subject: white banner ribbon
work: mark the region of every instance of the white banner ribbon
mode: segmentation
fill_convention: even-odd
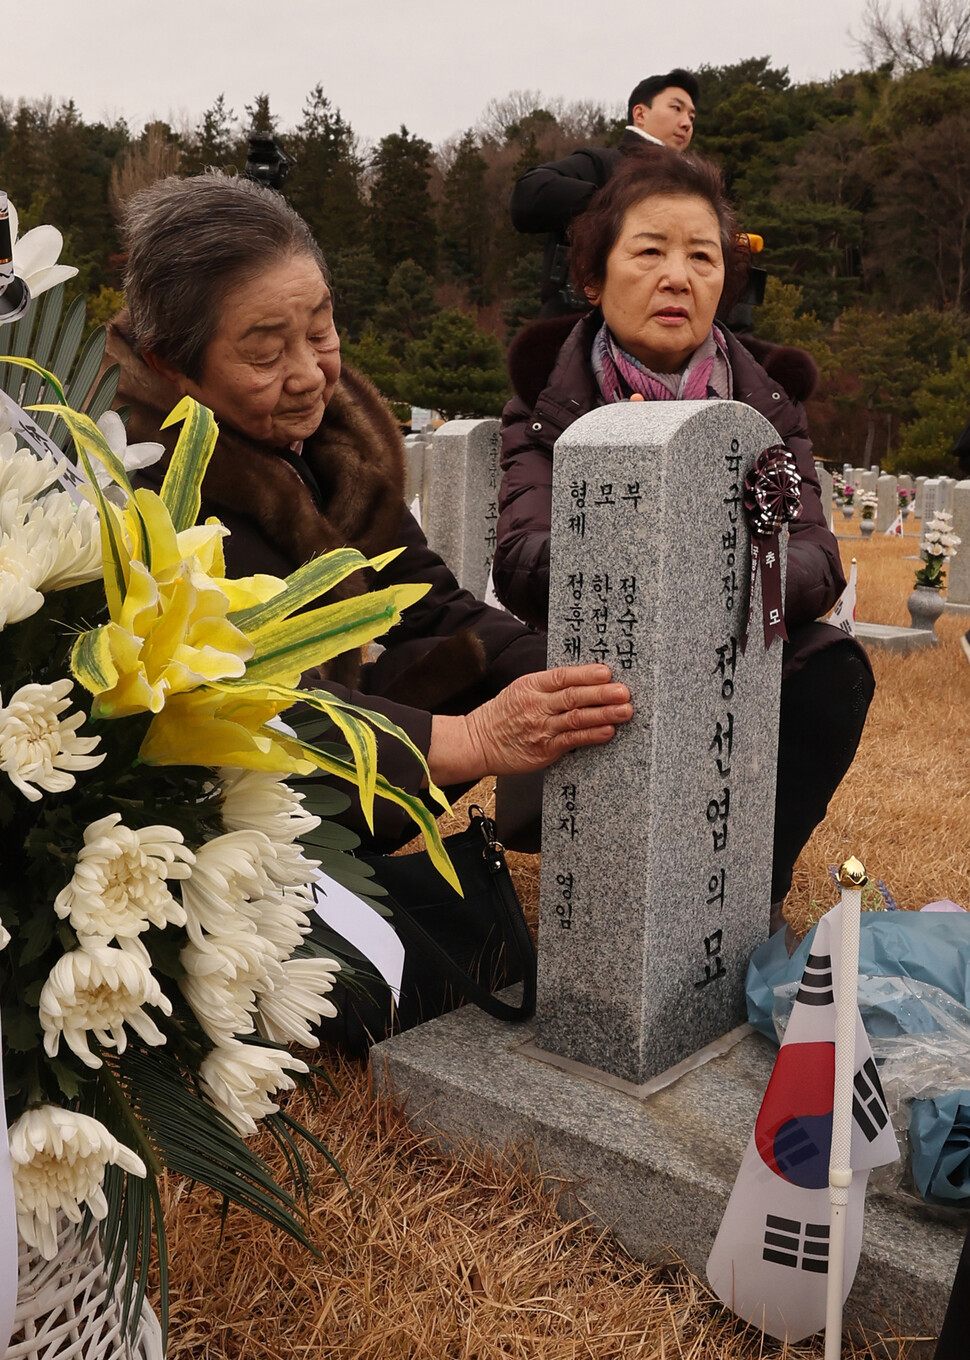
[[[63,486],[75,504],[80,504],[84,499],[79,490],[87,481],[45,431],[6,393],[0,390],[0,433],[11,431],[19,433],[28,446],[40,458],[47,454],[55,458],[55,470]]]
[[[315,882],[311,884],[316,912],[325,923],[357,949],[372,963],[386,982],[396,1002],[400,1000],[400,992],[405,952],[402,942],[387,920],[356,895],[324,873],[318,871]]]

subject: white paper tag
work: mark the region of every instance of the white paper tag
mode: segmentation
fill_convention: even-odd
[[[315,881],[311,884],[316,912],[324,922],[362,953],[374,966],[387,983],[396,1003],[399,999],[405,953],[404,945],[387,920],[360,898],[324,873],[318,871]]]

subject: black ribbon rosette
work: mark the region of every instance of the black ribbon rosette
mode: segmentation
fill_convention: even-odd
[[[749,528],[751,560],[748,618],[741,646],[742,653],[746,648],[759,570],[762,578],[763,621],[765,648],[769,649],[776,637],[786,641],[788,637],[784,622],[781,582],[779,536],[782,526],[797,518],[801,509],[800,490],[801,478],[792,455],[784,445],[778,444],[763,450],[746,476],[743,502]]]

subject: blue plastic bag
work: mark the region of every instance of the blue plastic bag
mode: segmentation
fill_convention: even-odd
[[[863,912],[860,933],[860,1009],[878,1059],[881,1039],[888,1052],[900,1035],[926,1034],[928,1045],[946,1028],[959,1047],[970,1033],[970,913],[897,912]],[[931,1098],[912,1100],[909,1130],[914,1180],[927,1201],[965,1207],[970,1203],[970,1089],[936,1091]],[[782,1017],[794,994],[812,948],[814,927],[789,959],[781,931],[760,946],[751,957],[747,978],[748,1021],[776,1043],[775,1017]],[[865,987],[866,978],[910,978],[913,987]],[[934,1001],[934,988],[945,994],[942,1006]],[[965,1062],[953,1068],[964,1081]]]

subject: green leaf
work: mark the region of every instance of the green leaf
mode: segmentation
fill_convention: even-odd
[[[355,571],[367,567],[379,571],[404,550],[399,548],[370,560],[354,548],[341,548],[324,554],[303,565],[286,578],[286,589],[269,601],[229,615],[230,620],[247,633],[288,616],[325,594]]]
[[[170,514],[177,533],[195,525],[201,506],[201,485],[218,437],[218,428],[211,411],[187,395],[179,403],[162,424],[163,430],[181,421],[182,427],[161,487],[160,497]]]
[[[247,679],[272,681],[292,672],[300,673],[384,634],[399,621],[402,612],[426,594],[430,586],[422,584],[392,586],[301,613],[295,617],[247,629],[247,635],[256,649],[246,668]]]
[[[20,1052],[30,1052],[36,1050],[42,1042],[43,1032],[36,1011],[23,1010],[6,1005],[3,1015],[3,1036],[5,1044],[12,1050]]]

